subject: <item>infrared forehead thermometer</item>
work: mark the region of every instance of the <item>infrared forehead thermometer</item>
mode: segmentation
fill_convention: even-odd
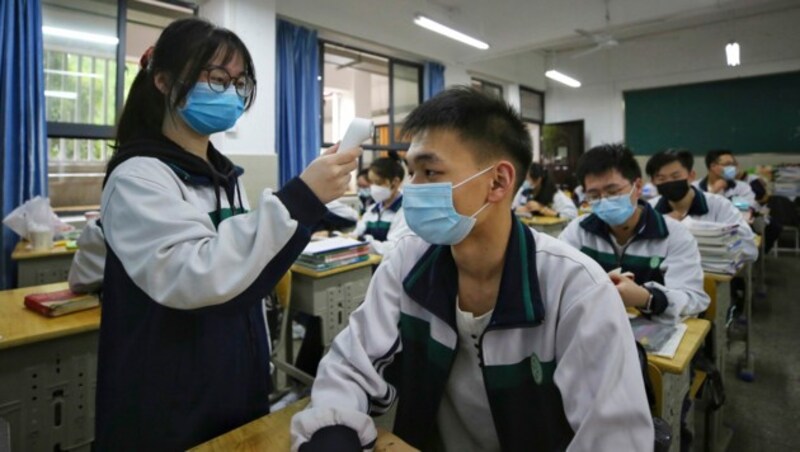
[[[361,118],[354,118],[350,124],[340,144],[338,151],[347,151],[357,147],[364,141],[373,136],[374,130],[374,125],[372,120]]]

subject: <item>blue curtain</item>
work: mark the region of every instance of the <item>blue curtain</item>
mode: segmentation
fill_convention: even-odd
[[[41,25],[41,0],[2,0],[0,4],[0,141],[2,148],[0,159],[2,210],[0,217],[4,217],[25,201],[37,195],[47,196],[47,168],[46,125],[44,95],[43,48]],[[7,228],[3,226],[0,241],[2,252],[0,259],[0,289],[11,288],[15,280],[10,255],[19,238]]]
[[[444,78],[444,73],[445,67],[439,63],[431,62],[426,62],[424,65],[424,72],[423,77],[424,81],[423,100],[427,100],[429,99],[444,89],[445,85]]]
[[[319,154],[321,146],[320,127],[320,104],[321,100],[319,76],[319,50],[317,32],[278,19],[277,38],[277,96],[276,145],[279,162],[279,178],[281,186],[300,173]]]

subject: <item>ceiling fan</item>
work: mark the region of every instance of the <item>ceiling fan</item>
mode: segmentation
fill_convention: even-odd
[[[571,56],[571,58],[578,58],[603,50],[615,47],[619,45],[619,41],[609,34],[601,33],[591,33],[582,29],[575,29],[576,33],[589,39],[595,44],[593,47],[576,53]]]

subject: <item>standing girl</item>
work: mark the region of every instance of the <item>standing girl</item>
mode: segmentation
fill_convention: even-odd
[[[234,33],[197,18],[176,20],[164,30],[154,48],[145,54],[118,125],[116,151],[108,166],[101,203],[101,226],[106,256],[102,281],[103,302],[98,359],[95,447],[99,450],[183,450],[221,434],[269,412],[270,351],[262,301],[310,240],[310,228],[326,213],[325,204],[343,194],[360,151],[337,154],[333,148],[278,191],[265,190],[251,209],[240,186],[241,170],[209,143],[209,135],[229,129],[255,99],[255,71],[248,49]]]

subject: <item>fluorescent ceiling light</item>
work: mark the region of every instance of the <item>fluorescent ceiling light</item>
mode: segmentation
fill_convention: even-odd
[[[59,91],[53,91],[45,90],[44,94],[47,97],[60,98],[65,99],[69,99],[73,100],[77,99],[77,92]]]
[[[117,45],[119,41],[117,37],[83,32],[55,27],[43,26],[42,29],[43,34],[53,36],[66,38],[95,43],[113,45]]]
[[[47,74],[63,75],[68,76],[80,77],[97,78],[101,78],[101,75],[97,74],[83,72],[79,72],[67,71],[50,69],[46,69],[43,71]]]
[[[194,10],[192,8],[166,3],[156,0],[134,0],[138,3],[145,4],[158,7],[164,9],[180,12],[187,14],[194,14]]]
[[[726,45],[725,50],[726,54],[727,64],[729,66],[735,67],[740,65],[740,47],[737,42],[733,42]]]
[[[581,83],[577,80],[571,77],[561,73],[555,70],[548,70],[545,74],[545,76],[553,80],[574,88],[577,88],[581,86]]]
[[[441,24],[421,15],[416,15],[414,19],[414,23],[422,27],[479,49],[484,50],[488,49],[489,45],[484,42]]]

